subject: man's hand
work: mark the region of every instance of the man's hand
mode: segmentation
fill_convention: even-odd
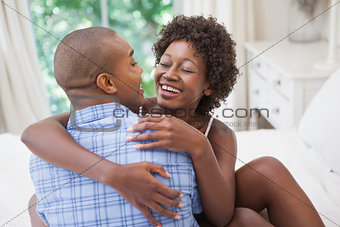
[[[166,209],[159,204],[161,204],[167,207],[182,207],[183,205],[180,200],[173,199],[177,197],[181,198],[183,195],[180,191],[171,189],[156,179],[150,172],[157,173],[163,177],[167,178],[171,177],[169,173],[167,173],[161,165],[159,165],[147,162],[138,163],[116,166],[115,172],[111,182],[106,183],[113,188],[126,200],[140,211],[142,212],[144,216],[148,219],[153,226],[161,226],[151,214],[149,208],[160,214],[171,218],[178,219],[181,217],[176,213]]]

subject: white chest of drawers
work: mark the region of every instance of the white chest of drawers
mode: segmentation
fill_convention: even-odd
[[[269,49],[276,41],[257,41],[246,43],[247,61],[251,61],[245,66],[247,69],[249,107],[254,119],[257,115],[252,109],[259,109],[261,114],[274,128],[281,129],[288,129],[296,126],[314,95],[318,91],[329,75],[329,74],[318,71],[313,67],[314,63],[326,59],[328,47],[326,42],[302,43],[292,43],[285,40]]]

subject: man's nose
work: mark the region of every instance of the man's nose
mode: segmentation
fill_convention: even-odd
[[[141,72],[140,71],[141,75],[143,73],[143,69],[139,66],[137,67],[139,67]]]

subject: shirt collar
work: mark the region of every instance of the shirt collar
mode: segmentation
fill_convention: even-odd
[[[110,102],[112,103],[108,103],[91,106],[83,109],[78,110],[74,112],[71,112],[69,124],[72,118],[73,121],[74,119],[76,124],[82,124],[91,122],[99,120],[105,118],[110,117],[122,119],[125,116],[131,115],[135,115],[133,112],[123,105],[119,103],[115,102]]]

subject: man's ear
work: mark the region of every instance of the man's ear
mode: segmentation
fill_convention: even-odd
[[[97,86],[101,89],[106,93],[109,94],[113,94],[117,92],[117,88],[114,82],[114,76],[110,74],[106,73],[100,73],[102,74],[98,75],[96,82]]]
[[[212,90],[210,85],[209,85],[204,89],[203,93],[204,91],[204,95],[209,96],[213,93],[213,90]]]

